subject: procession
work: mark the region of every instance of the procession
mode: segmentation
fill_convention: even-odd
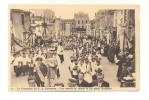
[[[23,33],[21,42],[13,30],[11,37],[11,50],[10,69],[12,86],[25,87],[122,87],[136,87],[135,76],[136,72],[135,63],[135,38],[133,35],[128,36],[130,31],[123,30],[123,38],[121,34],[117,40],[116,31],[109,26],[109,24],[103,25],[105,28],[98,31],[94,29],[90,28],[87,26],[89,22],[86,18],[86,14],[79,12],[78,14],[74,15],[78,19],[83,16],[84,21],[77,21],[78,24],[82,23],[82,26],[73,29],[69,28],[71,27],[70,19],[68,24],[65,19],[65,26],[64,30],[58,27],[62,24],[57,24],[61,19],[59,18],[57,22],[55,18],[50,22],[54,24],[47,25],[49,21],[46,21],[46,15],[43,17],[41,25],[30,24],[27,26],[29,30]],[[53,25],[57,26],[56,31],[55,32],[51,31],[54,28],[49,28]],[[23,11],[14,9],[10,13],[22,12]],[[104,11],[106,12],[116,14],[119,10],[113,11]],[[15,21],[12,21],[12,30],[15,26]],[[15,45],[19,46],[20,50],[16,50]],[[25,21],[20,22],[26,27]],[[102,14],[103,11],[99,11],[98,15]],[[86,28],[84,31],[84,23],[86,23]],[[129,12],[129,10],[125,10],[124,13]],[[26,19],[22,16],[21,14],[21,18]],[[103,19],[99,16],[100,20]],[[105,24],[104,20],[102,24]],[[97,21],[95,19],[95,24]],[[16,28],[21,28],[20,26]],[[36,31],[36,27],[38,28]],[[74,25],[77,26],[77,24]]]

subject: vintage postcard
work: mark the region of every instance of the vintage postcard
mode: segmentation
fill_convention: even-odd
[[[9,71],[8,69],[9,77],[9,91],[78,91],[135,91],[139,90],[140,86],[140,41],[139,37],[140,33],[140,11],[139,5],[107,5],[97,4],[87,5],[79,4],[81,5],[59,4],[41,4],[43,5],[17,4],[7,6],[9,7],[9,34],[9,58]]]

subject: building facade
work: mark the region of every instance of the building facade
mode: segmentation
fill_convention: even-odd
[[[52,35],[53,37],[57,39],[61,37],[59,36],[62,36],[62,19],[60,18],[55,18],[54,25],[55,25],[54,32]]]
[[[87,26],[89,23],[89,15],[86,13],[80,11],[80,12],[74,14],[75,26],[75,31],[78,35],[79,33],[81,37],[82,36],[85,34],[86,36],[87,33],[86,28],[87,30]]]
[[[117,18],[117,23],[116,21],[117,25],[117,39],[120,43],[120,47],[121,51],[123,51],[127,48],[131,48],[133,39],[134,39],[135,35],[135,27],[134,29],[135,25],[135,14],[134,10],[124,9],[126,10],[119,10],[116,12]]]
[[[90,35],[94,37],[96,36],[95,29],[95,19],[91,19],[93,20],[90,20],[90,27],[91,25],[90,29],[91,27],[91,31]]]
[[[65,36],[73,35],[75,31],[75,20],[73,19],[62,19],[62,24],[63,22],[62,28],[63,26],[63,32]]]
[[[42,36],[46,39],[47,39],[51,38],[54,33],[55,33],[55,21],[56,17],[55,16],[55,12],[49,9],[36,9],[31,10],[32,14],[31,20],[32,28],[34,32],[37,36]],[[57,20],[56,21],[57,23]]]
[[[23,43],[26,43],[24,42],[28,43],[32,40],[28,40],[32,38],[29,38],[30,32],[30,20],[31,22],[30,17],[30,12],[18,9],[11,9],[10,12],[10,24],[11,22],[10,26],[11,34],[10,32],[11,36],[12,50],[14,52],[21,50],[24,45],[24,47],[28,45]]]
[[[99,10],[99,11],[95,13],[95,23],[96,37],[100,37],[102,39],[104,35],[107,35],[105,34],[110,32],[113,33],[114,23],[114,11],[112,10]]]

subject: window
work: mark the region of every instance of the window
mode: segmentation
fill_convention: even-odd
[[[82,23],[83,25],[83,21],[82,19]]]
[[[24,25],[24,14],[22,14],[21,17],[22,25]]]
[[[86,25],[88,23],[87,19],[86,21]]]

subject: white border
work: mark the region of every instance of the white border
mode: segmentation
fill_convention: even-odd
[[[7,0],[1,0],[0,3],[0,41],[1,45],[0,52],[0,68],[1,66],[0,77],[1,81],[0,82],[0,95],[1,99],[24,100],[28,99],[41,100],[47,99],[47,100],[51,99],[56,100],[66,99],[79,100],[89,99],[88,100],[100,99],[109,100],[113,99],[116,100],[136,100],[145,99],[145,100],[149,98],[148,94],[149,76],[148,56],[149,48],[148,50],[149,36],[149,31],[148,33],[149,27],[148,23],[149,21],[149,16],[148,12],[149,6],[147,0],[99,0],[58,0],[32,0],[11,0],[5,1]],[[140,81],[140,91],[138,92],[90,92],[63,92],[43,92],[45,93],[37,92],[28,92],[22,93],[16,92],[18,93],[12,93],[8,92],[8,4],[12,4],[11,3],[15,4],[22,3],[35,3],[39,4],[43,3],[43,4],[47,3],[51,3],[58,4],[58,3],[65,4],[69,3],[70,4],[75,4],[73,3],[80,4],[85,4],[83,3],[90,4],[94,4],[98,3],[103,4],[121,4],[119,3],[126,4],[139,4],[141,5],[140,14],[141,16],[140,35],[140,76],[141,74]]]

